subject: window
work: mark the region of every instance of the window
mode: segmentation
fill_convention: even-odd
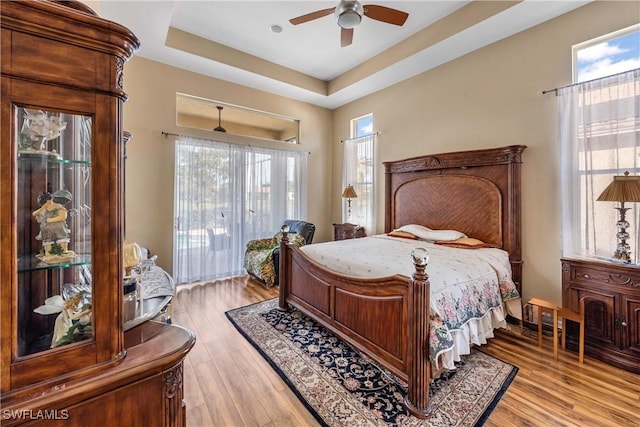
[[[374,232],[374,148],[376,136],[373,132],[373,116],[371,114],[351,120],[351,139],[344,141],[343,174],[343,189],[350,183],[354,188],[358,197],[351,200],[351,211],[349,211],[347,203],[344,200],[342,215],[343,222],[353,223],[364,226],[365,230],[370,234]]]
[[[176,141],[174,205],[175,222],[174,233],[174,262],[173,273],[176,283],[187,283],[244,274],[244,254],[247,242],[253,239],[271,237],[279,230],[284,220],[289,218],[302,219],[306,218],[307,189],[306,184],[307,152],[272,149],[185,137],[181,137]]]
[[[559,125],[561,154],[563,256],[583,256],[597,258],[611,259],[617,248],[617,228],[619,203],[598,201],[598,197],[615,176],[629,172],[632,176],[640,173],[640,24],[630,28],[574,47],[574,76],[579,83],[558,90]],[[624,208],[631,208],[627,213],[629,240],[632,262],[639,262],[640,240],[638,233],[640,222],[640,204],[627,203]]]
[[[351,134],[351,138],[362,137],[373,133],[373,114],[370,114],[351,120],[352,125]]]
[[[620,73],[635,69],[640,68],[640,23],[633,26],[599,38],[582,43],[573,47],[574,83],[583,82]]]

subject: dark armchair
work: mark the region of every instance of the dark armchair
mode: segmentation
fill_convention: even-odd
[[[259,280],[268,287],[270,287],[278,284],[279,257],[279,251],[282,233],[278,232],[271,238],[252,240],[247,243],[244,262],[245,268],[249,274]],[[299,246],[312,243],[313,238],[315,231],[315,225],[306,221],[292,220],[285,220],[283,224],[289,226],[289,243]]]

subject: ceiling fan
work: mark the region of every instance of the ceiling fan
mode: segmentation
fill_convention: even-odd
[[[408,13],[387,7],[378,5],[363,5],[360,1],[346,0],[341,0],[339,4],[334,8],[323,9],[307,14],[296,17],[289,20],[291,24],[296,25],[311,21],[334,13],[337,23],[341,28],[341,48],[351,44],[353,39],[353,29],[360,24],[363,16],[379,21],[395,25],[402,26],[408,17]]]
[[[218,115],[219,117],[218,126],[212,130],[225,133],[227,132],[226,129],[221,126],[221,111],[222,111],[224,107],[220,106],[216,106],[216,107],[218,110]]]

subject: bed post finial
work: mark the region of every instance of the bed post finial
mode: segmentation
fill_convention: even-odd
[[[288,287],[287,286],[286,257],[287,244],[289,243],[288,235],[289,229],[288,225],[284,224],[281,228],[282,238],[281,237],[280,247],[278,279],[279,285],[279,303],[278,310],[283,311],[288,311],[287,298]]]
[[[431,414],[432,410],[429,399],[429,394],[431,375],[431,368],[429,356],[429,344],[430,286],[426,269],[429,259],[429,252],[423,248],[415,248],[411,254],[415,270],[409,282],[409,297],[408,301],[409,319],[409,330],[408,381],[408,393],[404,400],[408,411],[413,415],[420,418],[426,418]]]
[[[425,248],[419,247],[412,250],[411,254],[416,271],[413,276],[417,280],[427,280],[428,276],[425,272],[425,270],[429,260],[429,253]]]

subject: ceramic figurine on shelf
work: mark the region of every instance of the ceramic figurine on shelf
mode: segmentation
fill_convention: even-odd
[[[41,110],[36,110],[24,108],[24,122],[19,137],[19,152],[21,156],[36,155],[42,156],[43,155],[56,158],[60,156],[55,149],[49,150],[46,143],[59,137],[62,130],[66,129],[67,123],[62,121],[58,116],[49,116]]]
[[[70,241],[70,232],[66,222],[68,214],[68,210],[64,205],[68,204],[71,200],[71,194],[65,190],[60,190],[52,195],[48,193],[42,194],[37,200],[42,206],[32,213],[36,220],[40,225],[40,232],[35,238],[42,241],[43,246],[41,252],[37,257],[45,263],[52,264],[69,261],[75,257],[75,253],[67,248]]]
[[[55,321],[54,326],[51,344],[51,348],[90,338],[92,334],[92,313],[91,294],[83,290],[65,298],[60,295],[55,295],[46,299],[44,304],[33,310],[40,315],[46,315],[59,313]],[[74,286],[71,284],[65,284],[65,287],[69,285]]]

